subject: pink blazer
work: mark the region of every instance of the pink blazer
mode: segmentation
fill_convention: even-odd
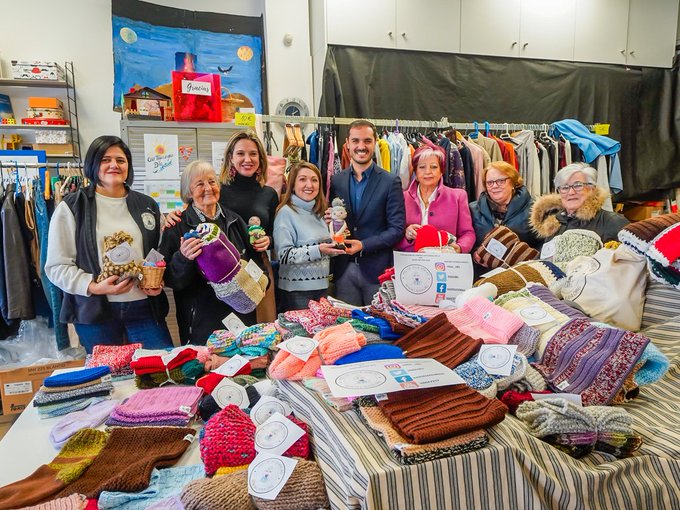
[[[444,186],[441,180],[435,197],[429,207],[429,213],[428,223],[440,230],[446,230],[457,237],[457,242],[463,253],[469,253],[475,243],[475,234],[472,223],[471,215],[467,200],[467,195],[464,189],[451,188]],[[421,223],[421,212],[418,195],[418,183],[414,180],[404,194],[406,213],[406,226]],[[414,243],[410,242],[404,237],[394,248],[399,251],[414,251]]]

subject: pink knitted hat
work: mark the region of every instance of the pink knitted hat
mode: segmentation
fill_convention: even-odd
[[[241,466],[249,464],[253,461],[257,454],[254,442],[256,427],[248,415],[236,405],[230,404],[210,418],[205,426],[203,436],[200,440],[200,454],[205,467],[206,475],[211,476],[221,467],[228,466]],[[309,454],[309,444],[308,427],[305,423],[291,416],[289,419],[304,430],[305,434],[292,445],[283,455],[290,456],[307,458]]]
[[[348,321],[325,329],[313,336],[319,343],[316,353],[314,351],[306,363],[285,351],[280,350],[270,365],[269,374],[271,378],[277,379],[300,380],[304,377],[313,377],[322,364],[332,364],[337,360],[346,355],[357,351],[366,345],[366,339],[364,335],[356,332]]]
[[[141,390],[134,394],[121,404],[116,407],[112,415],[138,421],[156,421],[179,416],[185,418],[190,414],[195,414],[198,402],[203,392],[201,388],[190,386],[176,386],[175,385]],[[181,410],[187,408],[187,413]]]
[[[474,338],[480,338],[486,343],[498,343],[507,344],[514,333],[518,331],[524,324],[521,318],[497,305],[482,297],[475,297],[464,304],[462,308],[446,313],[449,320],[462,332]]]

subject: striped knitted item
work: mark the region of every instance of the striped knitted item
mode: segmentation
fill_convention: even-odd
[[[91,397],[104,397],[109,396],[113,390],[113,385],[110,381],[87,387],[83,387],[73,390],[58,392],[44,392],[39,389],[34,398],[34,405],[37,407],[58,404]]]
[[[48,405],[37,407],[39,419],[48,419],[67,415],[73,412],[82,410],[93,404],[109,399],[110,395],[106,397],[91,397],[55,404]]]
[[[150,374],[160,372],[165,372],[181,366],[181,365],[197,358],[198,354],[196,350],[189,348],[176,351],[175,356],[166,363],[161,355],[142,356],[132,361],[130,365],[136,375]]]
[[[537,270],[527,264],[523,264],[518,266],[503,270],[502,272],[486,277],[481,278],[474,283],[475,287],[487,282],[496,286],[498,290],[498,297],[509,292],[521,290],[530,282],[535,282],[545,286],[545,281]]]
[[[577,318],[583,318],[581,319],[589,318],[584,313],[577,309],[568,305],[563,301],[559,299],[547,288],[541,285],[535,284],[527,284],[527,290],[534,296],[554,309],[572,319]]]
[[[138,388],[143,389],[158,387],[167,384],[178,384],[193,385],[204,373],[204,367],[199,360],[193,359],[167,372],[164,371],[135,376],[135,383]]]
[[[532,355],[535,352],[540,333],[536,328],[523,324],[521,328],[509,339],[508,344],[518,346],[517,351],[528,357]]]
[[[378,405],[388,418],[397,431],[413,443],[422,444],[442,440],[476,430],[488,428],[502,421],[507,413],[507,407],[496,399],[489,399],[465,385],[460,385],[432,388],[425,391],[419,390],[408,390],[388,394],[388,399],[379,401]]]
[[[635,367],[649,341],[644,335],[611,327],[599,327],[591,324],[585,319],[574,319],[563,326],[548,343],[540,363],[534,365],[537,370],[542,373],[551,388],[557,391],[580,394],[585,406],[608,405],[621,388],[625,380]]]
[[[67,386],[62,386],[48,387],[42,386],[39,391],[46,393],[59,393],[67,391],[76,390],[87,388],[104,383],[103,378],[99,378],[92,381],[80,384]]]
[[[506,227],[501,225],[490,230],[484,237],[479,247],[475,250],[474,254],[478,259],[480,265],[490,269],[494,269],[505,265],[511,266],[523,261],[537,259],[539,255],[538,251],[532,248],[526,243],[520,240],[516,233]],[[492,254],[487,248],[494,241],[500,243],[505,248],[505,252],[500,259]]]
[[[8,509],[17,508],[38,503],[46,499],[55,497],[63,489],[74,482],[83,474],[105,447],[108,436],[105,432],[92,429],[83,429],[72,436],[51,463],[40,466],[34,473],[23,479],[0,488],[0,509]]]
[[[488,299],[481,297],[475,297],[464,304],[462,308],[447,313],[448,319],[462,332],[474,338],[482,339],[485,343],[500,344],[507,344],[513,334],[519,330],[524,324],[521,318],[492,303]]]
[[[360,416],[366,424],[386,445],[393,457],[402,464],[410,465],[474,451],[487,445],[488,438],[484,430],[478,430],[458,435],[448,439],[420,445],[411,443],[393,427],[381,409],[375,405],[365,405],[365,400],[363,405],[357,405]]]
[[[395,342],[395,345],[403,350],[407,358],[433,358],[449,368],[454,368],[469,359],[478,351],[482,344],[481,340],[474,339],[456,329],[449,321],[444,314],[440,314],[424,324],[412,330]]]
[[[680,258],[680,221],[663,231],[653,239],[645,255],[657,262],[664,267],[668,267]]]
[[[632,248],[640,254],[646,254],[650,244],[657,236],[667,228],[680,222],[680,214],[676,213],[672,213],[654,217],[634,223],[630,223],[623,227],[621,231],[618,233],[618,237],[621,242]]]

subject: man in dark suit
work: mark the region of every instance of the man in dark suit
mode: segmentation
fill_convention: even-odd
[[[345,240],[347,255],[335,257],[333,270],[336,287],[335,295],[339,299],[358,306],[369,305],[379,287],[378,276],[393,265],[392,248],[404,235],[405,223],[405,207],[400,178],[386,171],[374,163],[373,158],[377,143],[377,131],[373,124],[365,120],[357,120],[350,124],[347,141],[351,160],[350,167],[332,177],[329,201],[338,196],[342,198],[348,211],[346,222],[351,236]]]

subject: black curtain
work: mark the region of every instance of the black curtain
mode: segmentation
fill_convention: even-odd
[[[678,69],[632,68],[615,65],[591,64],[509,58],[337,46],[328,48],[324,71],[322,95],[319,116],[332,116],[436,120],[446,116],[452,122],[487,121],[493,123],[547,123],[572,117],[586,124],[611,123],[610,137],[622,142],[621,159],[624,189],[615,199],[658,198],[664,190],[680,186],[678,155],[680,119]]]

